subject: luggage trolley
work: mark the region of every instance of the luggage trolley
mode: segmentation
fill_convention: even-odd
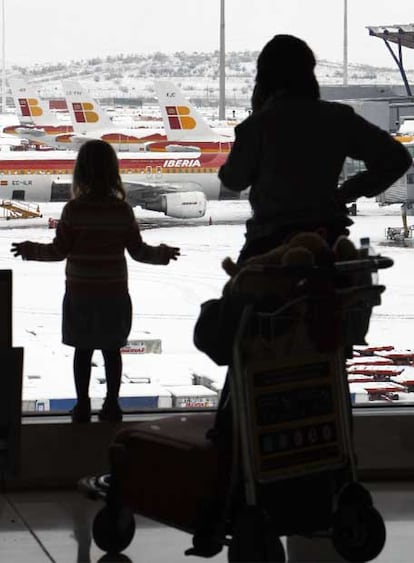
[[[373,306],[379,304],[384,287],[372,284],[370,272],[393,265],[390,259],[378,256],[367,259],[336,263],[332,272],[321,269],[304,271],[299,268],[253,267],[242,271],[235,290],[246,302],[235,341],[233,365],[230,376],[230,393],[235,399],[232,403],[234,436],[238,438],[239,452],[233,456],[241,460],[245,503],[234,524],[229,549],[229,561],[284,561],[284,548],[276,535],[331,536],[336,551],[348,561],[368,561],[380,554],[385,542],[385,527],[382,517],[374,507],[369,492],[358,482],[352,434],[352,413],[344,359],[351,354],[353,345],[364,340]],[[276,309],[272,309],[272,297],[282,277],[296,278],[303,287],[299,295]]]
[[[110,474],[82,479],[80,486],[90,497],[104,499],[105,505],[94,518],[92,534],[97,546],[108,553],[118,553],[127,548],[135,533],[134,513],[139,513],[193,534],[193,548],[186,553],[210,558],[228,544],[228,562],[284,562],[285,554],[280,537],[289,535],[330,536],[338,553],[348,561],[369,561],[380,553],[385,543],[385,525],[379,512],[374,508],[370,494],[357,480],[352,434],[352,412],[344,362],[355,344],[364,342],[372,307],[379,304],[384,287],[372,282],[372,272],[392,266],[392,259],[376,256],[347,262],[337,262],[329,268],[307,267],[256,266],[242,269],[232,285],[232,296],[241,314],[233,347],[233,362],[228,375],[231,401],[226,401],[213,433],[219,435],[219,442],[212,440],[207,432],[215,424],[212,412],[174,415],[151,422],[143,422],[120,431],[110,448]],[[281,305],[277,289],[284,278],[295,288],[293,297]],[[223,442],[231,452],[223,463]],[[221,475],[224,467],[229,475]]]

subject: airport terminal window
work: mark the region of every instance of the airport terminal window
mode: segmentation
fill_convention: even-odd
[[[344,180],[355,175],[356,174],[365,170],[365,166],[362,162],[358,160],[352,159],[348,157],[345,162],[342,172],[341,176],[342,180]]]
[[[216,407],[226,370],[216,366],[193,348],[192,331],[202,301],[219,295],[227,278],[220,266],[222,259],[229,255],[235,258],[243,242],[243,226],[249,212],[248,202],[216,202],[208,206],[206,217],[195,226],[192,220],[180,227],[180,219],[172,219],[156,212],[136,209],[137,216],[142,221],[145,240],[151,245],[164,241],[181,246],[183,255],[175,269],[162,271],[128,261],[130,273],[130,287],[134,308],[133,328],[127,348],[124,352],[123,395],[125,409],[170,409],[176,407]],[[62,203],[42,204],[41,209],[43,217],[25,220],[18,218],[18,228],[11,230],[12,221],[2,221],[2,254],[5,258],[4,267],[14,269],[14,344],[25,346],[25,377],[22,408],[27,412],[45,411],[67,412],[73,404],[74,394],[72,379],[72,349],[63,346],[60,341],[61,302],[64,290],[64,263],[26,263],[8,258],[10,241],[31,239],[46,242],[53,237],[53,224],[58,219]],[[384,296],[385,308],[374,312],[375,334],[382,345],[385,341],[387,319],[395,319],[401,314],[400,324],[405,326],[402,337],[391,343],[396,348],[409,348],[409,324],[414,312],[410,310],[409,277],[404,266],[400,268],[401,260],[396,261],[396,269],[383,275],[387,288]],[[401,398],[411,398],[412,386],[409,380],[403,381],[397,363],[383,350],[379,350],[383,368],[378,368],[377,380],[388,385],[378,385],[378,394],[353,391],[353,398],[357,406],[393,406],[410,403]],[[381,219],[378,207],[371,202],[355,220],[356,228],[355,241],[361,236],[373,236],[374,244],[382,239],[387,222],[398,224],[399,216],[394,212]],[[99,408],[104,394],[104,369],[101,355],[95,351],[92,371],[91,392],[94,408]],[[350,177],[363,169],[360,162],[348,159],[342,176]],[[246,117],[249,96],[245,92],[235,110],[238,121]],[[128,115],[124,105],[118,106],[112,96],[111,115],[124,121]],[[145,110],[154,118],[154,103],[144,102],[140,107],[139,116],[145,116]],[[243,89],[248,92],[253,82],[251,68],[249,77],[243,76]],[[160,175],[160,168],[148,166],[142,175]],[[172,167],[167,172],[203,173],[200,169],[191,170]],[[408,249],[391,249],[391,256],[408,256]],[[3,169],[2,175],[30,174],[28,170],[10,171]],[[407,299],[407,312],[400,313],[401,299]],[[354,375],[358,375],[363,389],[364,373],[358,373],[355,366]],[[401,279],[405,284],[399,301],[395,295],[400,293]],[[135,121],[136,114],[134,106],[129,113]],[[44,169],[39,174],[50,175],[50,170]],[[51,97],[51,90],[44,89],[45,95]],[[413,175],[409,174],[406,181],[412,183]],[[387,253],[389,247],[381,247],[381,252]],[[414,156],[414,147],[407,147]],[[207,98],[213,90],[207,88]],[[124,172],[132,176],[133,169]],[[394,364],[395,370],[385,368]],[[94,84],[98,92],[99,80]],[[214,113],[208,106],[209,116]]]
[[[226,369],[217,366],[195,349],[192,343],[192,331],[202,301],[219,295],[227,277],[219,265],[227,254],[235,258],[243,242],[244,222],[248,216],[249,208],[247,201],[210,203],[204,219],[196,226],[136,208],[136,213],[142,226],[143,237],[151,245],[162,241],[182,247],[182,256],[172,269],[154,268],[128,260],[131,293],[134,309],[133,329],[123,355],[124,366],[121,391],[123,409],[135,411],[181,408],[216,408]],[[19,220],[18,227],[2,229],[3,256],[7,256],[14,278],[14,343],[25,347],[23,411],[27,413],[42,412],[69,412],[75,397],[72,379],[72,349],[62,345],[60,341],[61,302],[64,290],[64,263],[45,263],[26,262],[9,258],[9,246],[12,241],[30,239],[46,242],[55,235],[48,219],[58,219],[62,204],[41,204],[42,218]],[[400,358],[393,359],[392,350],[379,350],[365,364],[362,358],[348,366],[352,400],[356,406],[392,406],[410,403],[414,384],[403,375]],[[105,391],[105,376],[102,355],[95,351],[92,371],[91,386],[92,407],[99,410]],[[358,228],[364,236],[374,225],[365,222],[365,216],[378,216],[378,205],[364,201]],[[374,311],[373,323],[383,323],[389,313],[390,305],[384,310]],[[395,279],[391,276],[385,296],[389,299]],[[383,218],[379,218],[376,233],[383,232]],[[410,365],[413,359],[406,355],[404,365]],[[376,382],[368,392],[367,380]],[[10,222],[1,225],[10,227]]]
[[[148,266],[128,259],[130,291],[134,310],[133,325],[127,346],[123,351],[122,404],[124,409],[133,411],[181,408],[216,408],[226,372],[194,348],[192,341],[193,329],[202,301],[219,296],[227,278],[220,265],[225,256],[236,257],[243,242],[244,222],[249,212],[248,201],[211,202],[203,219],[196,226],[136,208],[144,239],[150,244],[166,243],[181,246],[183,256],[170,268]],[[14,289],[14,344],[25,348],[23,410],[28,413],[49,411],[67,413],[73,405],[75,398],[72,374],[73,349],[61,344],[61,302],[64,291],[64,262],[38,263],[8,258],[7,264],[13,269]],[[381,253],[397,259],[394,267],[380,272],[379,281],[387,286],[382,305],[375,307],[367,340],[369,344],[356,349],[357,357],[347,365],[352,401],[356,407],[372,407],[409,406],[413,401],[414,383],[410,377],[414,356],[410,351],[410,324],[414,309],[410,296],[410,274],[404,275],[405,268],[409,267],[410,248],[376,246]],[[10,243],[15,240],[35,239],[46,243],[54,234],[48,219],[58,217],[62,204],[44,204],[40,206],[44,217],[20,220],[21,227],[2,229],[3,256],[8,256]],[[384,221],[399,220],[398,215],[387,216],[375,202],[369,200],[361,202],[352,230],[356,229],[353,240],[358,241],[359,235],[373,234],[373,245],[383,239]],[[97,350],[94,355],[90,390],[93,409],[99,409],[105,393],[105,374],[102,356]],[[401,311],[402,301],[406,312]]]
[[[410,152],[411,156],[413,156],[414,158],[414,145],[407,144],[405,145],[408,151]]]

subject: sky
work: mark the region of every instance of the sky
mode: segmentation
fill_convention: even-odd
[[[219,49],[219,28],[220,0],[121,0],[117,3],[106,0],[41,0],[37,3],[30,0],[1,0],[5,14],[5,54],[6,66],[13,64],[28,65],[49,62],[64,62],[114,54],[187,51],[210,52]],[[343,61],[343,32],[344,0],[225,0],[226,46],[227,51],[258,50],[276,33],[287,33],[297,35],[307,41],[319,59]],[[395,63],[382,40],[368,35],[367,26],[414,23],[414,8],[412,0],[348,0],[348,62],[394,67]],[[414,50],[403,49],[406,68],[414,68]]]

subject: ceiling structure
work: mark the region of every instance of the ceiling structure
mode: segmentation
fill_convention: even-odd
[[[367,28],[371,36],[377,37],[383,40],[386,46],[397,65],[400,71],[408,96],[412,96],[411,89],[407,79],[403,63],[402,51],[402,47],[413,49],[414,47],[414,24],[403,24],[401,25],[369,26]],[[396,44],[398,48],[398,56],[393,50],[390,43]]]

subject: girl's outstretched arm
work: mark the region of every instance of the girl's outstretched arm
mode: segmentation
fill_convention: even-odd
[[[60,261],[65,259],[67,254],[56,245],[53,243],[48,244],[25,241],[24,242],[11,244],[11,251],[15,257],[21,256],[23,260],[50,261]]]
[[[129,247],[128,250],[133,259],[145,263],[157,265],[167,265],[172,260],[177,260],[178,256],[180,256],[180,249],[177,247],[172,247],[165,244],[161,244],[157,246],[150,246],[143,242],[137,247]]]
[[[51,243],[41,243],[29,241],[25,241],[20,243],[13,242],[10,250],[16,257],[20,256],[25,260],[48,261],[60,261],[66,258],[71,247],[73,238],[73,230],[67,218],[67,204],[62,212],[61,218],[57,226],[56,235]]]

